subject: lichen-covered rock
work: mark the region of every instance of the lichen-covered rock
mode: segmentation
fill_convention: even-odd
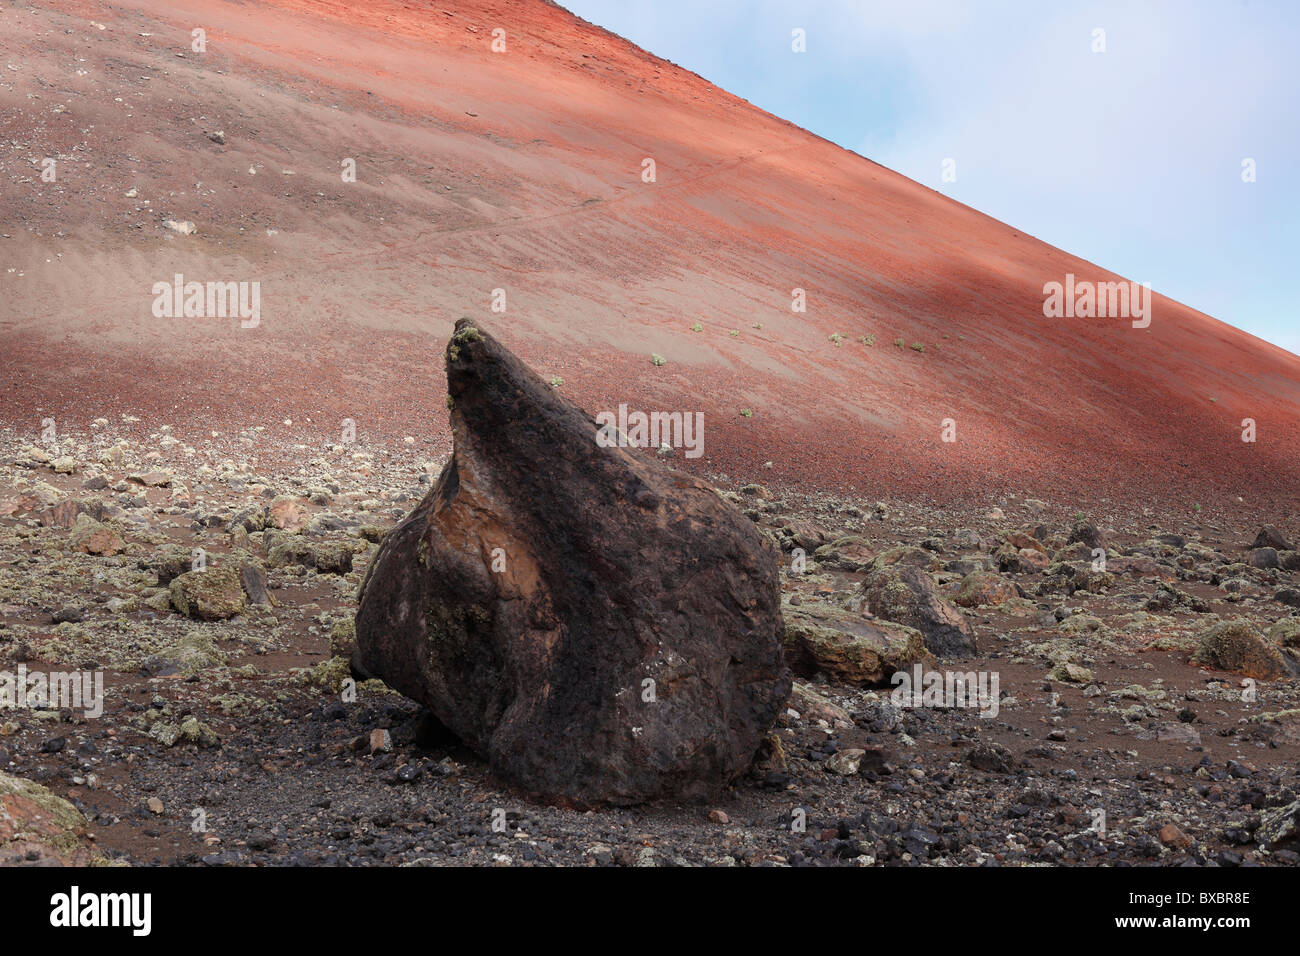
[[[339,657],[345,659],[351,659],[356,650],[356,639],[355,620],[351,615],[336,622],[332,627],[330,633],[330,648],[332,656]]]
[[[825,721],[828,726],[853,727],[853,721],[848,712],[827,697],[801,682],[795,680],[788,705],[798,712],[802,718],[812,721]]]
[[[227,564],[183,573],[170,581],[169,590],[172,604],[179,613],[202,620],[223,620],[241,613],[246,609],[246,596],[237,567]]]
[[[1069,661],[1060,661],[1049,673],[1049,678],[1053,680],[1084,684],[1090,683],[1095,678],[1091,669]]]
[[[203,631],[195,630],[183,636],[173,645],[163,651],[159,656],[173,663],[178,671],[185,676],[192,676],[206,669],[227,663],[227,657]]]
[[[247,533],[255,533],[264,530],[267,524],[267,516],[265,507],[254,505],[244,507],[238,511],[227,521],[226,528],[230,533],[240,529]]]
[[[920,631],[884,620],[866,620],[862,615],[826,613],[816,615],[788,607],[785,611],[785,651],[796,674],[812,675],[819,671],[836,680],[865,687],[884,687],[895,672],[908,669],[915,663],[930,665],[935,661]]]
[[[1106,631],[1105,623],[1099,618],[1093,615],[1085,613],[1076,613],[1068,616],[1061,620],[1058,626],[1059,631],[1069,634],[1085,634]]]
[[[157,573],[159,587],[167,587],[176,577],[195,569],[195,556],[193,550],[179,545],[167,545],[141,564]]]
[[[530,794],[577,805],[713,797],[746,769],[791,689],[783,658],[778,572],[779,550],[741,514],[701,480],[673,471],[650,454],[597,440],[599,425],[468,320],[459,321],[446,353],[454,453],[429,495],[382,541],[364,581],[356,622],[357,668],[428,706],[445,726],[485,757],[496,772]]]
[[[273,545],[268,552],[267,565],[272,568],[299,565],[324,573],[345,574],[352,570],[353,551],[345,543],[330,541],[316,541],[294,535]]]
[[[797,673],[809,676],[820,671],[835,680],[861,686],[887,686],[893,673],[909,669],[914,663],[933,664],[936,658],[927,650],[922,634],[914,628],[885,621],[869,621],[856,614],[827,612],[819,615],[792,608],[785,608],[785,647],[792,669]]]
[[[923,635],[926,647],[936,655],[956,657],[974,656],[976,649],[976,641],[969,622],[941,596],[934,581],[928,573],[918,568],[904,565],[893,565],[871,572],[863,582],[862,586],[869,610],[878,617],[916,629]]]
[[[1241,618],[1213,625],[1204,635],[1192,661],[1197,664],[1261,679],[1271,679],[1286,676],[1291,673],[1294,665],[1247,620]]]
[[[78,866],[103,865],[104,859],[84,842],[88,826],[85,817],[70,802],[53,794],[43,785],[0,771],[0,866],[43,864]]]
[[[986,571],[976,571],[964,576],[954,602],[960,607],[998,606],[1018,595],[1015,584],[995,573]]]
[[[1300,649],[1300,617],[1292,616],[1278,621],[1269,628],[1268,636],[1271,641],[1283,647]]]
[[[189,716],[178,724],[160,721],[154,724],[150,729],[150,736],[166,746],[189,745],[204,749],[214,748],[220,746],[220,737],[207,725],[193,716]]]
[[[858,571],[870,565],[877,555],[876,551],[867,540],[856,536],[847,536],[818,547],[814,554],[818,564],[847,571]]]
[[[1287,805],[1266,811],[1261,814],[1259,825],[1254,834],[1255,842],[1261,847],[1272,850],[1282,845],[1293,845],[1300,836],[1300,799]]]
[[[903,545],[890,548],[880,553],[871,563],[869,567],[872,571],[896,566],[918,568],[929,571],[941,569],[943,563],[935,554],[918,547],[907,545]]]
[[[97,521],[88,514],[82,513],[77,517],[70,534],[69,541],[72,550],[94,555],[117,555],[125,549],[125,544],[121,536],[111,528]]]

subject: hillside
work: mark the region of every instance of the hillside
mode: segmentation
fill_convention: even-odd
[[[258,425],[283,442],[335,442],[342,418],[355,420],[359,442],[399,447],[411,435],[431,457],[449,451],[440,350],[457,317],[473,315],[592,413],[618,406],[705,412],[705,456],[687,466],[797,488],[980,502],[1011,492],[1081,503],[1105,500],[1186,512],[1196,505],[1288,513],[1299,477],[1300,358],[1157,294],[1148,329],[1124,319],[1044,318],[1043,284],[1073,275],[1097,283],[1118,278],[796,127],[541,0],[473,3],[210,2],[57,3],[0,12],[7,51],[0,92],[4,184],[0,324],[3,424],[34,437],[46,415],[75,432],[99,417],[137,416],[146,432],[168,423],[184,441],[200,445]],[[155,318],[153,286],[181,273],[187,281],[260,282],[260,320]],[[41,182],[42,158],[58,159],[56,182]],[[206,53],[191,50],[190,29],[206,30]],[[1257,442],[1241,441],[1243,418],[1257,421]],[[791,312],[793,289],[806,290],[807,312]],[[492,314],[493,289],[505,289],[507,312]],[[506,52],[491,52],[493,29],[505,29]],[[166,219],[195,223],[191,236],[166,228]],[[956,422],[956,443],[940,440],[945,418]],[[342,180],[343,160],[355,159],[356,182]],[[645,158],[655,160],[655,183],[642,182]]]

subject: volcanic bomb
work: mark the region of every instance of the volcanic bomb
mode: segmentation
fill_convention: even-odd
[[[745,770],[792,688],[782,653],[777,550],[749,521],[703,481],[674,471],[640,450],[597,443],[597,421],[552,389],[488,333],[462,318],[445,351],[454,452],[431,492],[384,540],[363,583],[357,616],[355,666],[421,703],[503,777],[534,796],[575,805],[708,798]]]

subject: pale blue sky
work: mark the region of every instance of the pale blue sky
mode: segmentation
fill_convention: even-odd
[[[777,115],[1033,235],[1300,354],[1300,314],[1294,295],[1300,235],[1300,2],[1285,0],[1071,2],[1067,0],[826,0],[807,4],[770,0],[561,0],[565,7]],[[806,30],[807,53],[791,52],[791,30]],[[941,182],[941,162],[955,159],[957,182]],[[1243,183],[1241,163],[1255,159],[1257,182]],[[1105,30],[1105,53],[1092,53],[1094,28]]]

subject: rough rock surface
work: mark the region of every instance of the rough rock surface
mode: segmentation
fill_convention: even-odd
[[[934,656],[926,649],[922,634],[913,628],[885,621],[871,621],[850,613],[827,611],[817,614],[788,609],[785,613],[785,645],[792,668],[805,676],[821,671],[834,679],[861,686],[887,686],[893,674],[919,663],[929,666],[935,663]]]
[[[0,771],[0,866],[26,865],[51,866],[69,865],[84,866],[102,863],[102,858],[84,840],[87,830],[86,820],[79,810],[66,800],[55,795],[43,785]]]
[[[383,541],[365,580],[356,620],[356,667],[430,707],[441,722],[486,758],[496,772],[531,794],[579,805],[709,797],[746,769],[791,689],[783,659],[777,551],[749,521],[700,480],[670,471],[647,454],[597,445],[597,425],[489,336],[462,318],[446,352],[454,454],[429,495]]]
[[[1014,583],[995,573],[987,571],[974,571],[963,578],[954,601],[958,606],[967,607],[998,606],[1017,596],[1017,592]]]
[[[1193,663],[1263,679],[1271,679],[1286,676],[1294,671],[1294,667],[1275,645],[1266,640],[1252,623],[1244,618],[1218,623],[1205,633],[1197,650],[1192,659]]]
[[[1273,525],[1264,525],[1258,533],[1252,545],[1252,549],[1272,548],[1278,551],[1284,551],[1295,550],[1295,546]]]
[[[926,647],[938,656],[969,656],[975,653],[975,639],[969,623],[958,611],[941,596],[934,581],[925,570],[900,564],[882,568],[871,573],[862,584],[869,610],[879,617],[917,629],[924,636]]]
[[[238,569],[230,566],[220,566],[185,572],[172,579],[169,585],[171,603],[179,613],[202,620],[223,620],[244,612],[246,604],[246,598]]]

